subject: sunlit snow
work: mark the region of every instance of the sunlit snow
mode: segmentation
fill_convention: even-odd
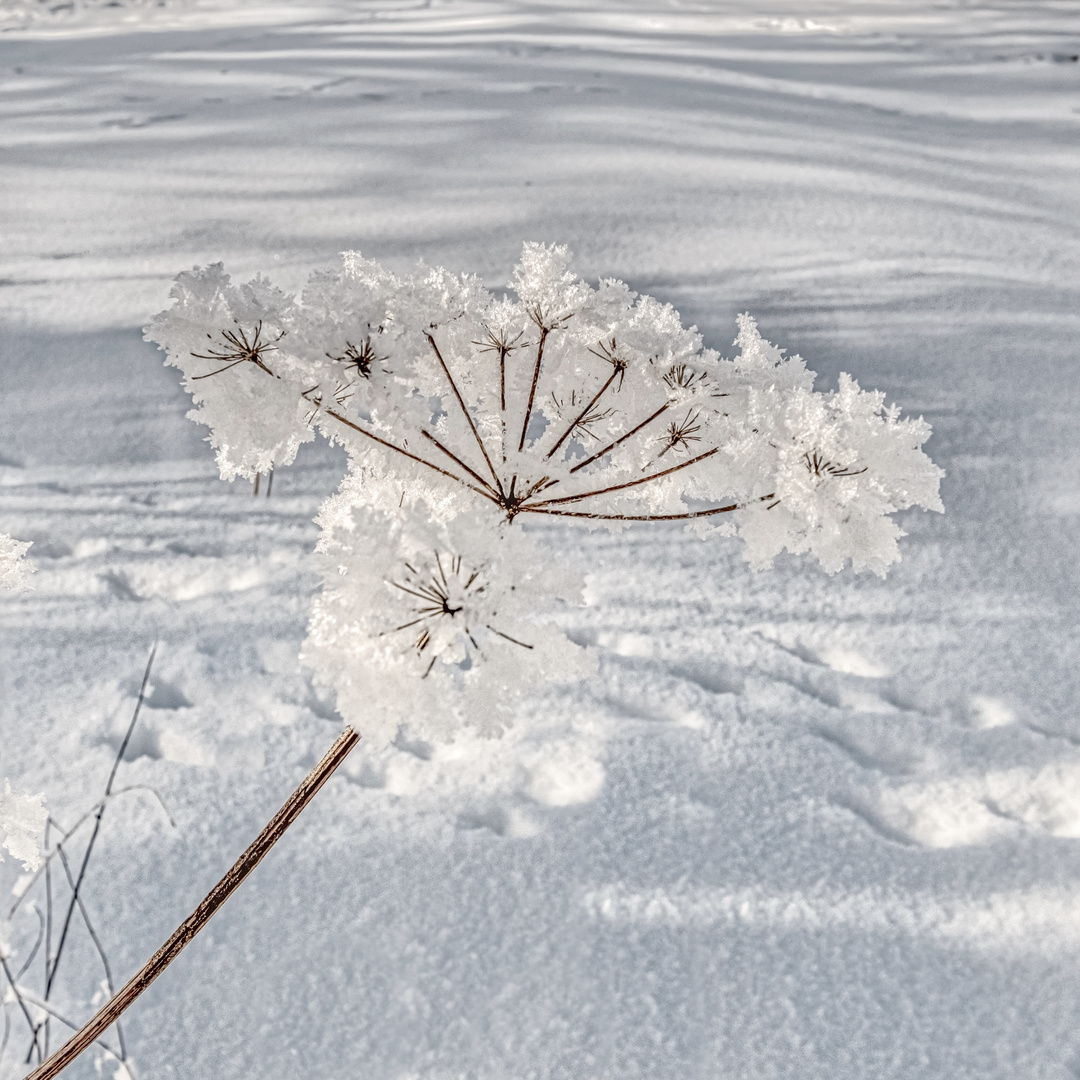
[[[764,336],[803,356],[827,393],[843,370],[934,428],[925,451],[944,469],[943,514],[901,513],[900,559],[884,581],[783,554],[769,571],[748,570],[734,538],[697,539],[676,525],[640,525],[616,535],[529,525],[533,543],[586,575],[586,605],[560,615],[569,639],[596,651],[595,676],[530,694],[502,738],[428,742],[404,730],[387,748],[359,748],[245,885],[124,1019],[131,1075],[143,1078],[810,1080],[1073,1080],[1080,1075],[1080,439],[1080,10],[1063,2],[647,0],[633,2],[146,0],[0,1],[0,533],[33,544],[31,590],[0,597],[0,774],[68,827],[98,801],[129,722],[151,642],[160,642],[147,694],[85,882],[85,902],[118,981],[132,975],[201,899],[338,734],[342,721],[297,660],[318,578],[314,515],[343,474],[341,452],[311,443],[254,498],[250,482],[223,483],[176,374],[140,336],[181,270],[223,260],[238,281],[264,271],[289,290],[354,249],[403,274],[421,259],[505,287],[523,240],[568,243],[589,282],[612,275],[674,307],[727,356],[739,312],[753,311]],[[67,946],[50,1002],[81,1022],[101,1003],[102,962],[82,929]],[[43,878],[0,934],[16,973],[30,956],[45,912]],[[21,1078],[30,1043],[25,1018],[9,997],[0,1078]],[[90,1079],[117,1066],[93,1049],[66,1076]],[[28,886],[19,860],[0,865],[0,897]],[[19,983],[41,995],[41,950]]]

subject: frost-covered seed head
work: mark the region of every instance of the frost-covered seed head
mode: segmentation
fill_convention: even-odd
[[[579,670],[581,653],[542,619],[553,601],[579,595],[521,540],[520,522],[551,519],[619,529],[634,521],[681,520],[699,532],[738,532],[750,563],[762,567],[782,550],[813,553],[830,573],[847,564],[881,573],[899,557],[895,512],[916,505],[937,510],[940,472],[921,450],[930,430],[842,374],[836,392],[819,394],[803,361],[764,340],[752,316],[738,316],[737,355],[722,359],[673,308],[609,278],[593,287],[574,275],[566,247],[525,243],[509,295],[494,296],[473,276],[424,267],[400,277],[355,253],[345,253],[342,271],[317,272],[299,297],[286,296],[263,278],[236,287],[218,265],[180,275],[172,293],[177,303],[147,330],[183,372],[225,478],[248,477],[292,461],[300,445],[320,434],[346,449],[350,474],[320,515],[328,567],[305,652],[321,679],[338,689],[340,708],[359,718],[373,699],[383,724],[423,706],[443,715],[491,690],[495,702],[511,701],[533,677],[551,677],[556,654],[566,672]],[[453,694],[412,699],[400,691],[399,679],[453,688]],[[496,620],[481,612],[501,579],[514,597]],[[526,590],[508,561],[513,550],[537,571]],[[506,610],[525,628],[503,625]],[[464,583],[454,565],[478,576]]]

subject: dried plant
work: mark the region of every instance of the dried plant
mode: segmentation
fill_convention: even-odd
[[[690,452],[690,442],[701,442],[701,437],[697,433],[701,431],[704,425],[698,422],[701,414],[688,409],[686,415],[682,420],[672,421],[660,440],[664,446],[657,457],[661,457],[669,451],[679,449]]]
[[[19,1005],[29,1030],[29,1044],[23,1063],[42,1062],[49,1056],[53,1020],[76,1031],[78,1026],[57,1010],[52,1002],[59,968],[75,927],[76,914],[101,962],[105,988],[110,998],[116,993],[110,962],[84,901],[86,874],[99,836],[105,812],[112,800],[133,791],[148,792],[164,807],[159,794],[143,784],[115,790],[115,781],[145,701],[157,648],[156,643],[151,649],[130,723],[116,753],[101,799],[66,829],[41,807],[38,820],[44,831],[45,855],[38,854],[36,834],[33,839],[33,860],[24,861],[24,866],[35,871],[28,881],[20,884],[16,899],[7,916],[10,921],[24,905],[30,906],[35,888],[42,888],[45,916],[35,901],[32,906],[39,918],[39,933],[36,941],[17,973],[13,973],[4,956],[3,967],[11,995]],[[118,1017],[115,1022],[116,1047],[98,1037],[98,1044],[120,1063],[127,1062],[127,1047]],[[36,994],[21,982],[40,951],[43,962],[40,993]],[[91,826],[89,839],[74,864],[72,850],[83,827]],[[66,883],[66,902],[60,903]],[[59,838],[52,843],[54,832]]]
[[[359,347],[347,340],[343,352],[339,355],[326,354],[328,358],[364,379],[370,379],[375,364],[382,364],[388,357],[378,355],[371,342],[370,333],[364,337]]]
[[[517,524],[521,519],[558,519],[616,528],[638,521],[683,521],[701,533],[738,533],[753,565],[765,565],[780,550],[813,552],[831,573],[848,563],[880,573],[898,557],[899,529],[889,515],[914,504],[938,510],[939,471],[920,450],[930,430],[921,420],[904,419],[845,375],[831,395],[813,392],[813,373],[762,338],[752,317],[739,316],[738,356],[723,360],[668,306],[610,279],[593,288],[572,274],[566,248],[526,243],[512,281],[513,296],[494,297],[473,277],[426,269],[402,278],[350,252],[341,273],[317,273],[299,298],[284,295],[263,278],[235,287],[220,265],[180,275],[172,294],[178,303],[147,331],[183,372],[225,478],[255,476],[292,461],[300,445],[321,433],[349,452],[349,475],[320,515],[327,584],[316,605],[305,655],[321,679],[334,686],[345,718],[371,714],[372,689],[397,665],[413,677],[413,697],[396,688],[376,710],[374,741],[391,738],[404,714],[454,711],[466,721],[499,727],[464,704],[487,683],[503,701],[526,687],[525,670],[574,678],[589,665],[561,634],[536,635],[552,596],[574,597],[574,581],[555,583]],[[430,564],[432,551],[486,580],[484,603],[501,594],[522,629],[485,617],[454,611],[451,575],[428,588],[400,568]],[[408,609],[389,627],[383,613],[405,583],[430,605]],[[463,693],[427,692],[442,680]],[[198,352],[205,337],[225,344]]]
[[[245,362],[251,363],[268,374],[273,374],[263,359],[264,355],[277,350],[275,344],[262,338],[262,323],[260,319],[251,332],[249,341],[248,332],[241,328],[235,330],[227,329],[219,332],[220,343],[206,353],[191,353],[196,358],[223,362],[225,366],[194,378],[204,379],[230,370],[234,367]],[[214,342],[213,334],[207,333],[207,338]],[[275,340],[279,340],[284,334],[283,330]]]

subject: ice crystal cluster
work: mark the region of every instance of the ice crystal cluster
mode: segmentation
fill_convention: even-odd
[[[590,662],[551,622],[556,602],[579,599],[581,583],[540,557],[520,523],[547,519],[618,529],[638,521],[684,521],[702,535],[736,533],[752,565],[764,566],[781,550],[813,553],[830,573],[849,563],[881,574],[898,558],[896,512],[914,505],[939,510],[939,471],[921,450],[930,429],[842,375],[836,392],[819,394],[802,360],[766,342],[752,317],[743,314],[731,359],[710,350],[672,307],[608,278],[594,287],[572,273],[567,248],[526,242],[506,296],[492,295],[476,277],[423,267],[403,278],[349,251],[339,271],[315,273],[299,297],[286,295],[263,277],[235,286],[220,264],[180,274],[172,293],[176,303],[146,330],[183,374],[196,407],[190,417],[208,426],[223,478],[251,478],[292,462],[300,445],[322,434],[348,451],[349,473],[321,513],[324,588],[315,605],[304,656],[319,678],[337,690],[339,709],[377,743],[392,737],[402,719],[433,735],[446,734],[448,717],[496,729],[502,721],[496,709],[540,678],[578,679]]]
[[[47,814],[42,794],[28,795],[12,791],[9,781],[4,781],[4,789],[0,796],[0,848],[5,849],[28,870],[35,870],[40,865],[39,838],[44,828]],[[0,862],[4,858],[0,853]]]
[[[0,590],[24,590],[30,588],[30,576],[34,571],[33,565],[26,557],[26,552],[31,546],[31,542],[20,542],[5,534],[0,533]]]
[[[46,814],[42,795],[30,796],[12,791],[10,783],[4,780],[4,789],[0,796],[0,849],[5,849],[15,858],[21,861],[26,869],[36,869],[38,864],[38,840],[44,827]],[[24,556],[31,543],[17,541],[5,534],[0,534],[0,591],[15,591],[28,588],[33,567]]]

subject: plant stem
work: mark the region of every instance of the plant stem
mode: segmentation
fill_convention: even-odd
[[[52,1005],[39,1000],[29,993],[23,991],[22,995],[26,1002],[44,1011],[50,1016],[74,1031],[79,1030],[79,1025],[73,1022],[54,1008]],[[118,1061],[126,1061],[124,1054],[111,1046],[99,1037],[94,1042]]]
[[[574,517],[595,520],[648,521],[664,521],[687,520],[717,515],[741,509],[756,502],[763,502],[774,499],[774,492],[757,498],[748,503],[735,503],[720,507],[699,511],[671,514],[644,514],[640,515],[620,514],[607,514],[584,511],[555,510],[540,506],[522,506],[519,512],[525,512]]]
[[[117,771],[125,753],[139,716],[145,698],[145,694],[156,653],[157,643],[155,642],[151,650],[144,673],[135,709],[128,728],[115,759],[106,785],[104,797],[96,815],[94,827],[83,858],[78,877],[73,887],[72,896],[67,909],[56,952],[46,981],[44,999],[48,1000],[50,995],[75,908],[79,901],[79,894],[97,838],[100,832],[101,822]]]
[[[116,994],[111,972],[111,968],[106,953],[93,925],[80,894],[78,898],[78,905],[84,924],[102,963],[106,978],[106,985],[110,998]],[[70,887],[74,891],[75,885],[67,858],[62,846],[58,846],[58,853]],[[126,1060],[126,1046],[119,1018],[115,1024],[120,1051],[118,1056],[121,1061]]]
[[[483,490],[475,487],[458,476],[366,430],[335,411],[327,409],[325,414],[381,445],[397,452],[408,458],[458,482],[463,486],[492,501],[499,502],[494,497]]]
[[[422,429],[421,434],[431,442],[444,454],[452,460],[494,496],[498,494],[490,484],[432,435],[426,429]]]
[[[7,978],[15,998],[18,1003],[31,1031],[33,1040],[31,1051],[38,1046],[37,1037],[40,1025],[36,1025],[30,1015],[22,995],[7,963],[6,957],[0,952],[0,964]]]
[[[650,416],[635,427],[603,448],[581,462],[569,470],[571,475],[601,457],[646,426],[668,409],[669,405],[665,404]]]
[[[719,447],[714,448],[668,469],[637,479],[579,494],[545,500],[531,505],[521,505],[520,510],[535,509],[558,504],[578,501],[588,498],[634,487],[650,481],[655,480],[690,466],[719,452]]]
[[[472,417],[467,408],[447,365],[438,348],[432,335],[428,332],[427,338],[449,382],[458,403],[483,456],[500,495],[503,494],[501,481],[493,466],[485,446],[478,432]]]
[[[544,346],[549,329],[541,324],[537,353],[527,406],[518,447],[520,453],[523,449],[526,436],[532,412],[541,366]]]
[[[360,738],[351,728],[346,728],[324,756],[234,865],[144,967],[71,1039],[28,1076],[25,1080],[51,1080],[76,1059],[86,1048],[103,1034],[161,973],[194,937],[253,870],[343,761]]]
[[[545,459],[550,459],[575,429],[580,421],[585,418],[613,382],[619,373],[619,369],[615,368],[605,383],[588,404],[572,422],[545,456]]]
[[[731,504],[726,506],[707,510],[673,514],[644,514],[640,515],[618,514],[608,514],[580,511],[555,510],[542,507],[533,508],[526,506],[521,507],[519,512],[524,513],[528,512],[558,516],[565,516],[595,520],[646,521],[664,521],[685,520],[716,515],[741,509],[742,504]]]

